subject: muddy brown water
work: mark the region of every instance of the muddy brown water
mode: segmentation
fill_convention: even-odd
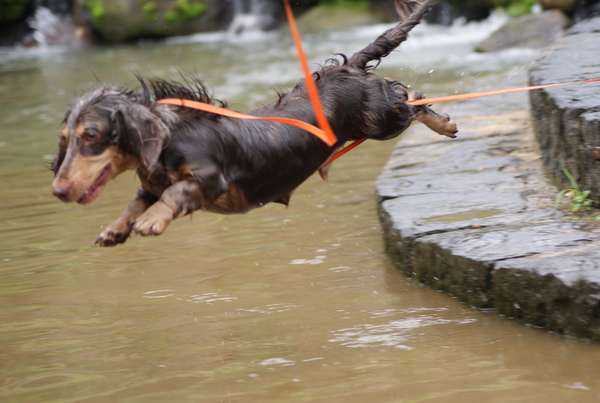
[[[283,34],[255,38],[209,35],[172,41],[90,49],[6,50],[0,53],[0,396],[2,402],[96,402],[311,401],[346,402],[588,402],[600,400],[600,348],[583,341],[553,335],[465,305],[399,275],[385,255],[374,195],[374,182],[396,142],[366,144],[334,164],[327,184],[314,176],[295,192],[290,208],[274,204],[239,217],[197,214],[176,221],[158,238],[134,237],[118,248],[101,249],[93,246],[96,235],[123,210],[138,186],[133,174],[125,174],[112,183],[98,200],[86,207],[58,202],[50,195],[51,174],[46,170],[54,152],[59,125],[70,99],[82,90],[96,85],[96,79],[134,85],[133,71],[176,78],[179,70],[196,72],[239,111],[274,97],[274,91],[293,84],[300,75],[291,41]],[[524,84],[526,65],[536,54],[528,51],[479,56],[470,52],[472,36],[460,37],[466,31],[483,35],[492,28],[481,24],[460,29],[425,27],[415,33],[405,48],[388,59],[379,73],[410,82],[434,95]],[[336,51],[352,52],[374,37],[380,28],[367,27],[354,31],[306,38],[306,48],[315,64]],[[438,107],[457,116],[464,131],[472,113],[508,112],[526,107],[525,95]],[[438,38],[438,45],[426,47],[430,37]]]

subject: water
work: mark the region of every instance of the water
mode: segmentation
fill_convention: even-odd
[[[458,402],[588,402],[600,399],[600,349],[583,341],[569,339],[527,327],[491,313],[474,310],[434,290],[422,287],[398,274],[383,252],[382,233],[376,213],[374,182],[395,143],[367,143],[333,164],[329,184],[313,177],[295,192],[290,208],[273,204],[240,217],[199,214],[177,220],[158,238],[134,237],[118,248],[102,249],[92,246],[97,235],[123,210],[138,186],[133,174],[125,174],[114,181],[97,201],[87,206],[62,204],[50,195],[51,176],[48,170],[63,114],[74,95],[105,81],[134,85],[133,71],[177,79],[180,70],[196,72],[222,97],[240,111],[275,98],[275,91],[292,85],[302,75],[286,32],[262,34],[260,38],[222,33],[151,43],[73,50],[62,48],[3,50],[0,54],[0,336],[0,399],[4,402],[124,401],[128,402],[197,401]],[[474,55],[470,44],[493,28],[496,21],[465,27],[420,27],[404,47],[383,62],[380,73],[414,85],[432,96],[525,84],[526,66],[536,53],[523,50],[494,55]],[[334,52],[352,53],[384,29],[378,26],[320,36],[305,34],[305,47],[314,66]],[[506,113],[525,108],[525,93],[438,106],[454,115],[463,130],[468,130],[472,114]]]
[[[276,23],[276,3],[272,0],[230,0],[234,15],[233,19],[228,28],[229,34],[237,35],[242,33],[247,34],[254,31],[264,31],[274,27]]]

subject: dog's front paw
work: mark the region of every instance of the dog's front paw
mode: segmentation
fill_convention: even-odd
[[[124,243],[129,236],[130,232],[130,223],[124,220],[116,220],[101,233],[98,237],[95,242],[96,245],[104,247],[108,247],[115,246],[120,243]]]
[[[160,201],[159,201],[154,204],[133,223],[132,230],[143,236],[156,236],[162,234],[173,218],[173,210]]]

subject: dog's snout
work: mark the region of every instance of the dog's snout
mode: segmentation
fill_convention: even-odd
[[[53,186],[52,190],[52,194],[56,197],[62,201],[67,202],[70,189],[70,187],[66,184],[62,183],[55,183]]]

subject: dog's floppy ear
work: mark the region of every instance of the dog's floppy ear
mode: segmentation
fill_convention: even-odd
[[[113,118],[115,122],[115,133],[118,146],[125,151],[139,158],[141,163],[149,174],[155,169],[163,147],[163,143],[169,136],[169,129],[163,121],[146,106],[134,103],[130,103],[116,110]]]
[[[67,137],[61,134],[58,146],[59,149],[57,154],[50,165],[50,169],[53,173],[55,177],[56,176],[66,156],[68,145]],[[63,131],[66,130],[67,121],[71,113],[71,109],[69,109],[65,115],[62,122],[63,127]]]
[[[59,170],[66,156],[67,150],[67,145],[68,147],[67,141],[65,137],[61,136],[59,143],[59,149],[57,154],[53,160],[50,169],[54,175],[56,177]]]

